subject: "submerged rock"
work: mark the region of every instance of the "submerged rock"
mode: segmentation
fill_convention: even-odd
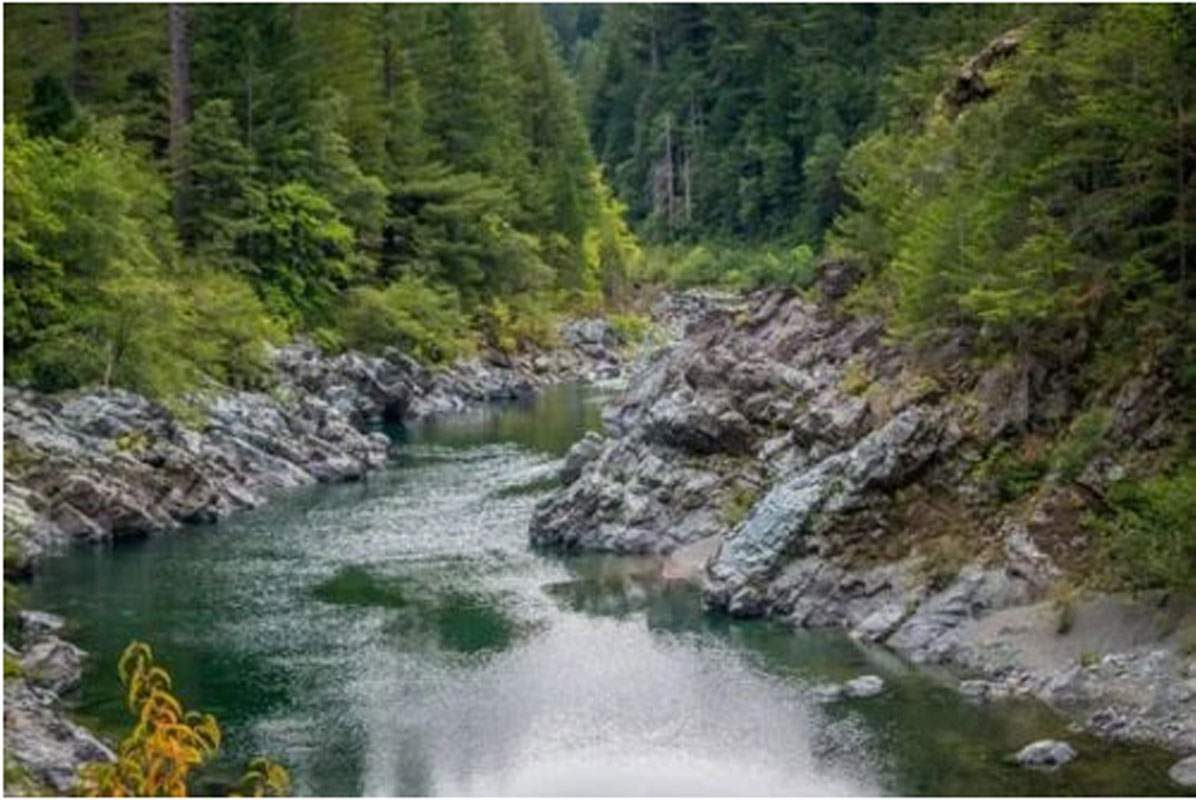
[[[1053,771],[1073,760],[1076,755],[1075,750],[1065,741],[1047,739],[1036,741],[1025,746],[1015,756],[1018,763],[1023,767]]]
[[[850,680],[843,684],[842,691],[847,697],[858,698],[872,697],[881,693],[884,688],[884,681],[876,675],[865,675]]]
[[[1181,786],[1192,787],[1196,786],[1196,759],[1194,754],[1177,762],[1169,769],[1169,777],[1176,783]]]

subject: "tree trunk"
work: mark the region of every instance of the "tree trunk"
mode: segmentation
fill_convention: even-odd
[[[81,51],[83,36],[83,26],[80,3],[68,3],[65,8],[68,37],[71,45],[71,65],[68,80],[70,90],[76,98],[80,98],[84,89],[83,82],[82,55]]]
[[[187,6],[180,3],[169,3],[168,8],[169,71],[169,129],[168,154],[173,186],[173,205],[176,222],[182,230],[186,216],[190,174],[187,141],[187,127],[190,116],[190,45]]]

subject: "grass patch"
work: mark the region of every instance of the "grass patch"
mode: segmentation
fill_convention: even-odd
[[[855,358],[848,363],[842,377],[841,388],[844,393],[853,396],[863,395],[870,387],[872,382],[865,365],[862,360]]]
[[[1049,461],[1039,447],[1015,448],[1010,442],[1004,442],[993,448],[984,460],[975,467],[974,476],[989,486],[1002,502],[1008,502],[1024,496],[1035,490],[1050,469]]]
[[[1086,467],[1103,449],[1106,435],[1110,426],[1111,416],[1107,409],[1092,408],[1076,416],[1066,434],[1054,447],[1049,458],[1050,467],[1057,475],[1060,481],[1068,482],[1077,479]]]
[[[761,495],[761,491],[758,487],[743,483],[738,483],[723,502],[720,509],[720,515],[723,522],[730,527],[734,527],[744,521]]]
[[[8,653],[4,653],[3,675],[5,679],[16,678],[20,678],[24,676],[23,668],[19,660],[15,657]]]

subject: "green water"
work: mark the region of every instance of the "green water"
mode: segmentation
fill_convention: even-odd
[[[221,523],[111,548],[78,550],[50,562],[27,591],[28,605],[68,615],[76,641],[93,654],[79,699],[81,716],[110,731],[126,727],[113,665],[129,639],[148,640],[176,678],[176,689],[189,706],[216,713],[227,735],[221,772],[260,752],[288,765],[298,794],[735,795],[875,794],[1172,794],[1164,776],[1172,758],[1156,750],[1114,747],[1068,733],[1054,717],[1032,704],[968,705],[938,680],[837,634],[806,632],[703,613],[695,590],[662,586],[647,560],[589,557],[563,560],[529,551],[525,527],[554,459],[599,419],[598,399],[579,389],[562,389],[524,405],[512,405],[398,435],[393,467],[360,483],[301,490]],[[1045,736],[1067,736],[1082,754],[1055,775],[1025,771],[1005,761],[1021,745]],[[888,690],[874,698],[820,705],[809,689],[866,672],[884,676]]]

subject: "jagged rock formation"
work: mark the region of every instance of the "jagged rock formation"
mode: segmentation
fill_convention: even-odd
[[[985,370],[971,370],[964,347],[951,343],[939,351],[919,353],[886,343],[879,320],[842,316],[828,305],[768,292],[737,306],[711,305],[698,309],[682,343],[651,354],[606,415],[607,436],[584,439],[567,457],[562,474],[564,488],[538,505],[531,522],[531,540],[540,546],[642,553],[704,552],[701,583],[707,604],[738,616],[770,615],[800,626],[842,626],[861,639],[883,643],[915,662],[949,665],[975,677],[962,690],[976,699],[1031,693],[1072,714],[1085,728],[1104,735],[1163,743],[1181,752],[1194,749],[1194,661],[1137,615],[1121,618],[1114,632],[1098,615],[1067,637],[1057,632],[1048,591],[1085,544],[1081,519],[1097,490],[1124,472],[1110,455],[1096,455],[1074,481],[1044,480],[1038,490],[1012,502],[1000,498],[984,462],[993,450],[1065,429],[1081,405],[1061,371],[1023,359],[1007,359]],[[1115,391],[1107,437],[1131,457],[1166,440],[1172,413],[1164,388],[1141,376]],[[690,559],[671,557],[665,567],[674,577]],[[1084,665],[1091,650],[1113,657]],[[845,293],[839,277],[826,297]]]
[[[472,359],[440,371],[429,370],[395,350],[374,358],[351,352],[330,358],[304,342],[276,351],[277,382],[270,392],[229,391],[220,387],[192,399],[188,413],[182,415],[139,395],[113,388],[53,397],[15,388],[5,388],[5,561],[8,574],[27,572],[46,549],[71,541],[156,533],[186,523],[212,521],[235,510],[255,506],[279,490],[321,482],[354,480],[385,463],[389,439],[368,427],[377,423],[410,423],[481,403],[529,395],[537,385],[570,379],[610,380],[621,375],[622,355],[612,329],[604,319],[567,322],[561,334],[566,346],[558,350],[519,357],[503,367]]]

